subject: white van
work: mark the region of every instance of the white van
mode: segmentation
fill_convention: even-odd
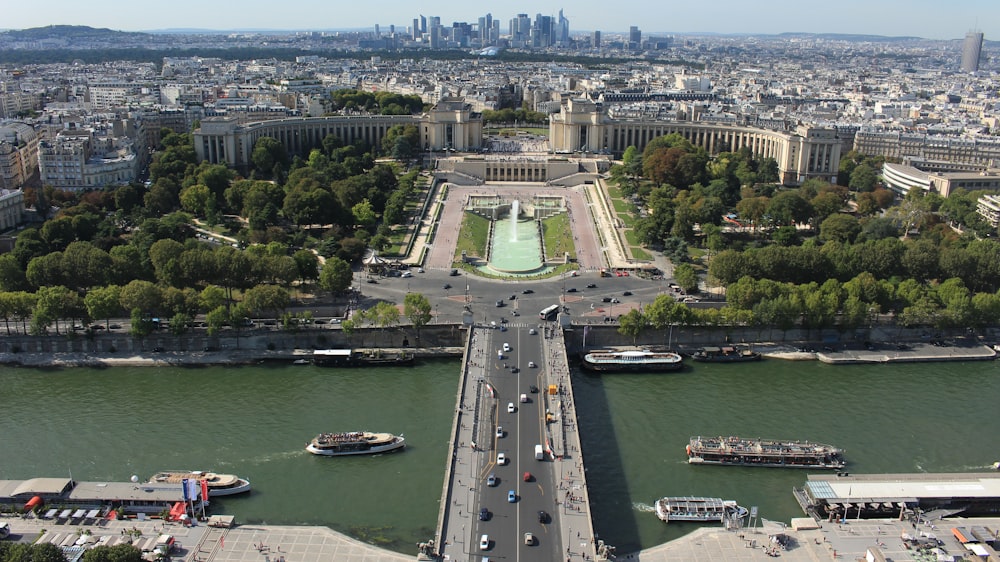
[[[536,444],[535,447],[535,459],[538,460],[544,460],[544,452],[543,448],[541,444]]]
[[[10,534],[10,527],[9,523],[5,522],[0,522],[0,539],[7,538]]]
[[[528,401],[528,399],[527,394],[521,394],[520,397],[520,402],[523,403],[527,403]]]

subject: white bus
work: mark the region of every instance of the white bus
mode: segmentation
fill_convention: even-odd
[[[559,304],[555,304],[550,306],[543,309],[539,314],[539,319],[548,321],[555,320],[557,314],[559,310]]]

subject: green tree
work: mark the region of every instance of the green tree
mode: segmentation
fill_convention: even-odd
[[[425,295],[418,293],[408,293],[404,298],[404,313],[416,330],[419,340],[419,333],[421,328],[430,322],[432,317],[431,312],[431,304]]]
[[[775,223],[779,225],[793,225],[797,223],[806,223],[813,214],[813,210],[811,204],[794,191],[783,191],[770,200],[767,212]]]
[[[273,313],[271,316],[277,319],[281,312],[288,308],[290,301],[290,297],[287,291],[281,287],[273,285],[259,285],[249,289],[244,293],[243,304],[255,317],[264,312],[269,311]]]
[[[113,546],[102,545],[86,550],[83,555],[82,562],[143,562],[142,551],[138,548],[130,544],[120,544]]]
[[[677,284],[686,292],[697,292],[698,288],[698,280],[697,275],[693,267],[689,264],[684,263],[676,266],[673,273]]]
[[[647,326],[646,318],[637,309],[633,309],[619,318],[619,324],[618,333],[625,336],[631,337],[634,346],[639,335],[644,331]]]
[[[288,157],[285,147],[276,139],[264,136],[258,139],[254,146],[251,156],[251,161],[257,170],[262,173],[271,174],[276,164],[287,165]]]
[[[184,210],[198,216],[204,217],[209,210],[214,208],[214,196],[206,185],[196,184],[182,189],[179,197],[181,206]]]
[[[121,288],[116,285],[109,285],[107,286],[94,288],[89,291],[84,298],[84,303],[87,309],[88,315],[95,320],[104,320],[109,328],[110,318],[120,315],[123,311],[120,300]]]
[[[24,269],[18,261],[15,255],[11,253],[0,255],[0,291],[14,291],[26,289],[28,284]]]
[[[367,227],[373,226],[376,220],[376,215],[371,203],[368,199],[364,199],[352,207],[352,214],[356,222],[354,223]]]
[[[347,261],[335,256],[326,259],[325,263],[319,277],[319,286],[324,290],[334,294],[345,292],[350,287],[353,280],[353,273],[350,265]]]
[[[851,190],[858,192],[869,192],[873,191],[877,182],[877,174],[868,164],[862,163],[854,168],[850,173],[849,186]]]
[[[150,282],[141,280],[135,280],[122,287],[120,295],[120,303],[123,309],[131,311],[137,309],[146,314],[156,313],[160,308],[162,301],[162,292],[156,285]]]
[[[850,215],[838,213],[830,216],[824,220],[820,226],[820,238],[827,241],[837,241],[845,243],[849,243],[853,242],[860,232],[861,227],[856,218]]]

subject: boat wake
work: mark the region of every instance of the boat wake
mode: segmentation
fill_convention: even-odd
[[[646,504],[639,502],[634,502],[632,505],[634,511],[641,512],[646,512],[648,513],[655,512],[655,506],[651,504]]]
[[[257,465],[299,457],[304,451],[300,449],[298,450],[282,451],[278,451],[255,457],[242,461],[246,464],[257,464]]]

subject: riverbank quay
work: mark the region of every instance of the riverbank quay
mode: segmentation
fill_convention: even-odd
[[[808,562],[850,560],[891,560],[895,562],[919,562],[927,560],[958,560],[979,559],[957,538],[952,529],[984,528],[993,533],[1000,529],[1000,518],[955,518],[914,521],[891,519],[848,520],[840,523],[815,523],[809,518],[793,520],[791,526],[769,521],[762,527],[729,531],[719,527],[704,527],[673,541],[634,553],[618,554],[617,561],[662,562],[681,560],[689,562],[703,562],[724,560],[728,562],[746,562],[772,559],[776,555],[787,562]],[[928,544],[936,543],[942,558],[932,548],[920,549],[914,547],[916,540]],[[772,542],[772,537],[785,536],[784,547]],[[870,551],[880,553],[884,558],[865,558]],[[975,542],[981,546],[992,551],[988,545]],[[795,528],[802,522],[808,528]]]
[[[984,528],[994,533],[1000,528],[1000,518],[949,518],[918,522],[892,519],[873,519],[815,523],[811,519],[793,520],[791,526],[768,521],[761,527],[729,531],[719,527],[702,527],[676,540],[634,553],[618,553],[617,561],[666,562],[678,560],[697,562],[719,561],[736,562],[762,561],[774,558],[767,550],[775,547],[770,538],[780,535],[786,537],[785,546],[774,551],[786,562],[864,560],[869,549],[876,549],[893,562],[917,562],[928,559],[906,537],[938,542],[943,553],[958,559],[972,554],[956,537],[952,529]],[[8,540],[30,544],[40,540],[45,532],[67,536],[89,534],[99,540],[103,535],[115,538],[131,533],[144,541],[160,534],[170,534],[176,541],[171,560],[187,562],[260,562],[265,561],[306,562],[333,560],[353,562],[414,560],[414,555],[388,551],[346,536],[323,526],[237,525],[231,528],[213,528],[200,522],[190,527],[155,519],[142,521],[135,520],[107,521],[89,525],[58,524],[50,520],[3,515],[0,522],[10,523],[11,535]],[[809,528],[796,528],[803,520]]]
[[[218,365],[246,365],[266,363],[291,363],[302,360],[312,360],[313,350],[296,349],[287,351],[241,350],[206,352],[179,352],[171,351],[124,354],[75,352],[61,353],[0,353],[0,365],[39,368],[87,367],[96,368],[123,367],[209,366]],[[411,354],[418,359],[454,358],[462,356],[462,348],[446,346],[419,348],[363,348],[354,350],[362,353]]]
[[[996,359],[997,353],[993,348],[979,343],[960,340],[946,345],[936,345],[929,343],[921,343],[898,345],[871,345],[860,349],[826,350],[816,353],[816,358],[824,363],[838,365],[881,363],[929,362],[952,361],[975,361]]]
[[[44,534],[52,533],[67,537],[89,534],[97,540],[106,535],[114,539],[127,535],[138,544],[161,534],[170,534],[175,540],[170,560],[188,562],[262,562],[267,560],[285,562],[310,562],[328,560],[355,562],[378,560],[383,561],[412,561],[414,556],[390,551],[356,540],[326,527],[316,526],[296,526],[240,525],[230,528],[209,527],[202,522],[189,526],[153,519],[141,521],[134,519],[113,521],[103,520],[96,524],[60,524],[51,520],[5,516],[0,518],[0,522],[9,523],[11,530],[8,540],[31,544],[43,539]]]

